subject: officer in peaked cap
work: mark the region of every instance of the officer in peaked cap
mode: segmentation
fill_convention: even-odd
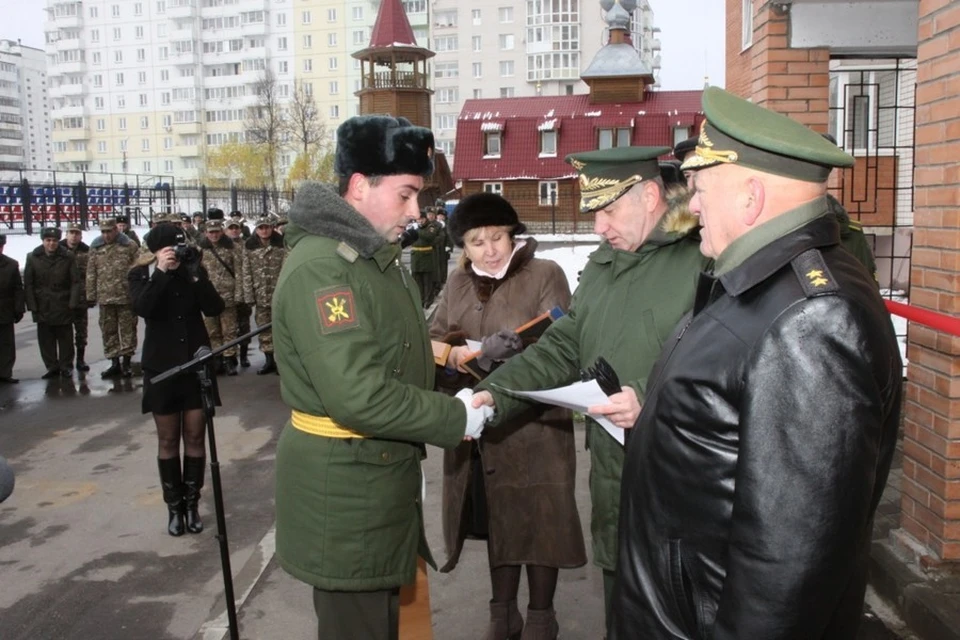
[[[79,306],[81,291],[79,279],[79,272],[74,254],[58,244],[61,237],[61,229],[54,227],[44,227],[39,234],[43,243],[27,255],[23,278],[24,292],[27,309],[32,312],[33,319],[37,326],[37,340],[42,361],[47,371],[41,378],[68,377],[72,375],[74,352],[72,329],[72,310]]]
[[[634,425],[647,388],[646,379],[671,329],[692,306],[696,276],[708,262],[699,252],[698,220],[682,207],[669,207],[657,159],[670,152],[669,147],[619,147],[569,155],[566,160],[579,172],[580,212],[594,216],[594,231],[604,239],[583,270],[571,314],[557,321],[541,340],[509,360],[477,387],[493,394],[483,398],[495,403],[499,420],[515,415],[526,406],[498,390],[502,388],[529,390],[559,387],[579,380],[579,371],[594,367],[599,357],[605,358],[616,372],[623,390],[611,396],[609,404],[591,410],[592,415],[604,415],[618,426],[614,431],[623,437],[622,428]],[[602,571],[606,609],[608,614],[616,566],[621,471],[623,456],[622,440],[588,417],[587,430],[591,460],[590,481],[592,507],[591,522],[593,562]]]
[[[852,166],[853,158],[802,124],[712,86],[703,92],[704,121],[695,149],[686,157],[682,168],[695,170],[691,210],[701,218],[702,252],[717,259],[713,270],[699,276],[694,309],[672,336],[647,385],[644,408],[626,448],[622,480],[619,553],[610,640],[633,639],[640,628],[646,638],[662,639],[691,634],[714,638],[856,638],[865,592],[871,528],[895,449],[900,416],[902,363],[891,321],[871,275],[841,246],[837,221],[828,209],[825,184],[832,169]]]
[[[681,165],[689,154],[697,147],[698,136],[693,136],[676,144],[673,150],[673,154],[677,162]],[[693,170],[689,169],[685,170],[681,170],[685,181],[688,187],[692,187],[691,180],[692,180]]]

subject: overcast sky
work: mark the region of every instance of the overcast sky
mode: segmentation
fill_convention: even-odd
[[[665,90],[692,89],[702,88],[705,76],[709,77],[710,84],[720,86],[724,85],[724,0],[649,0],[654,12],[655,22],[661,29],[662,56],[661,88]],[[0,29],[0,38],[15,40],[19,38],[23,44],[42,49],[44,45],[45,0],[0,0],[0,14],[3,18],[3,25]],[[600,0],[581,0],[586,4]],[[592,52],[584,52],[585,56],[592,57]]]

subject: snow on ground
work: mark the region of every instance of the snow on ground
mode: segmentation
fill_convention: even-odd
[[[42,244],[39,232],[29,235],[21,233],[9,233],[5,234],[7,239],[3,254],[18,261],[22,272],[25,265],[27,255]],[[83,232],[82,241],[89,246],[92,241],[100,235],[99,229],[95,226]],[[133,228],[141,239],[150,228],[146,226],[135,226]],[[66,237],[66,231],[64,227],[62,237]],[[0,232],[4,232],[1,227]]]

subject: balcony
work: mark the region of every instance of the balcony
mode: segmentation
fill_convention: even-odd
[[[89,126],[69,129],[62,129],[54,130],[51,134],[51,141],[56,142],[78,140],[87,140],[90,136],[90,130]]]
[[[195,50],[193,51],[179,52],[172,49],[169,54],[169,60],[172,65],[194,65],[198,63],[199,59],[199,55]]]
[[[201,122],[185,122],[183,123],[173,123],[173,132],[180,135],[196,135],[201,133]]]
[[[173,77],[163,85],[167,88],[181,88],[198,87],[199,84],[197,76],[180,76],[178,75]]]
[[[86,65],[85,61],[71,61],[73,62],[55,63],[48,68],[48,75],[63,75],[82,74],[86,72]]]
[[[58,162],[88,162],[93,160],[93,153],[89,150],[77,151],[71,150],[57,153],[56,156]]]
[[[82,43],[79,37],[75,38],[63,38],[56,41],[55,46],[55,51],[63,51],[78,50],[82,48]]]
[[[68,15],[56,16],[51,20],[50,20],[45,23],[51,27],[62,29],[80,28],[83,22],[80,7],[78,7],[78,13],[74,15]]]
[[[199,145],[177,145],[172,150],[174,156],[182,158],[193,157],[198,157],[202,155],[202,147]]]
[[[58,108],[54,108],[51,114],[53,118],[61,118],[84,117],[85,113],[85,108],[81,105],[69,105]]]
[[[55,87],[51,86],[48,90],[49,97],[53,99],[74,96],[81,96],[85,94],[85,86],[81,83],[65,83]]]
[[[654,38],[650,40],[651,46],[651,50],[656,52],[661,50],[661,42],[659,38]]]
[[[268,31],[266,22],[260,22],[256,23],[246,23],[241,26],[241,32],[243,36],[267,35],[267,29]]]
[[[167,4],[166,11],[167,16],[171,19],[179,19],[193,17],[197,15],[198,9],[196,0],[175,0]]]
[[[196,37],[196,31],[192,25],[186,27],[174,29],[169,32],[169,42],[186,41],[193,41]]]
[[[230,75],[208,76],[204,78],[204,88],[218,88],[234,86],[239,83],[241,76],[240,74],[228,74]]]

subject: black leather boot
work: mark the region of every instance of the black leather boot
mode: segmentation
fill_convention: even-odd
[[[168,533],[172,536],[181,536],[185,533],[184,514],[184,487],[181,475],[180,459],[178,457],[169,459],[158,459],[158,464],[164,501],[168,509]]]
[[[119,377],[121,373],[120,357],[116,357],[111,359],[111,366],[101,374],[101,378],[104,379]]]
[[[237,360],[236,356],[229,356],[224,359],[224,365],[225,371],[227,376],[234,376],[238,375],[237,364]]]
[[[216,355],[213,359],[213,368],[215,376],[222,376],[225,372],[224,359],[222,355]]]
[[[184,500],[186,523],[186,527],[189,532],[195,534],[203,531],[203,524],[198,512],[198,505],[201,495],[200,491],[204,484],[205,458],[184,456],[183,465]]]
[[[275,362],[273,353],[265,353],[265,362],[264,366],[260,368],[257,372],[258,375],[264,375],[277,372],[277,367]]]
[[[249,348],[248,345],[241,345],[240,350],[240,367],[247,368],[251,366],[248,356],[248,352]]]
[[[122,357],[122,363],[121,370],[123,378],[131,378],[133,375],[131,363],[132,356],[126,355]]]
[[[85,372],[90,370],[90,366],[86,364],[85,359],[85,346],[76,346],[76,368],[78,372]]]

